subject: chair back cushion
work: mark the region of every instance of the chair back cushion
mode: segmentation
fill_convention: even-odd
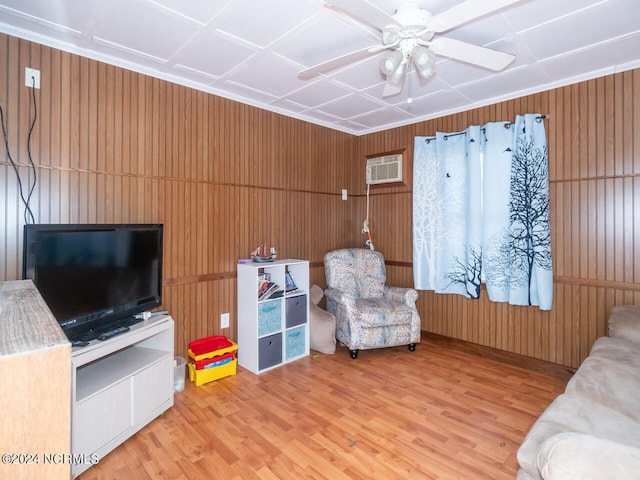
[[[383,254],[368,249],[350,248],[329,252],[324,256],[325,272],[328,287],[352,295],[356,298],[381,298],[384,294],[384,287],[386,279],[386,274]]]

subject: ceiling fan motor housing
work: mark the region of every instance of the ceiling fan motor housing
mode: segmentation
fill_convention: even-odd
[[[429,22],[433,15],[428,11],[421,8],[414,3],[408,3],[398,8],[392,18],[402,25],[402,31],[410,35],[427,29]]]
[[[398,8],[392,17],[398,24],[389,25],[382,33],[382,40],[384,45],[388,47],[399,46],[400,50],[405,54],[410,53],[415,46],[429,41],[435,34],[427,29],[430,20],[433,16],[430,12],[419,7],[414,3],[408,3]]]

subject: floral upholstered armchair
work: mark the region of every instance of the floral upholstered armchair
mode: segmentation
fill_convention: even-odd
[[[326,299],[326,309],[336,317],[336,337],[339,342],[349,348],[352,358],[357,358],[359,350],[406,345],[413,351],[416,343],[420,342],[421,320],[414,304],[418,297],[417,292],[411,288],[385,286],[386,276],[384,257],[380,252],[358,248],[334,250],[325,254],[324,261],[326,278],[328,287],[325,291]]]

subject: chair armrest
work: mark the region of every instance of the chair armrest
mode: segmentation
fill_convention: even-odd
[[[327,301],[333,301],[339,304],[345,305],[349,309],[355,308],[355,297],[352,295],[347,293],[341,292],[335,289],[328,288],[324,291]]]
[[[640,306],[628,305],[618,305],[613,308],[608,322],[609,330],[609,336],[625,339],[640,344]]]
[[[384,289],[384,297],[390,300],[401,302],[412,308],[415,308],[415,303],[418,298],[418,294],[416,290],[412,288],[385,286]]]

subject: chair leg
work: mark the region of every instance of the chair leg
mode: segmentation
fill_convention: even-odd
[[[413,352],[416,348],[416,344],[414,343],[412,343],[408,345],[408,349]]]
[[[354,350],[350,350],[350,354],[352,359],[356,359],[358,355],[359,351],[358,349],[352,349]]]

